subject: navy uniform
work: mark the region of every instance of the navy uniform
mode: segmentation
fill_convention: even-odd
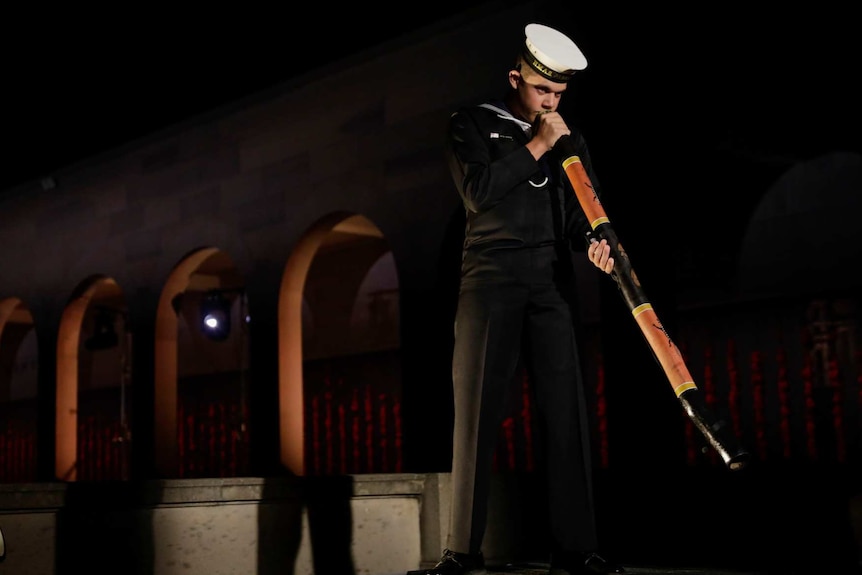
[[[584,249],[590,227],[558,159],[548,152],[538,162],[525,146],[530,141],[532,125],[516,118],[501,100],[461,109],[452,115],[448,127],[446,153],[453,179],[467,214],[455,328],[455,344],[452,364],[455,413],[453,446],[451,515],[447,549],[436,567],[424,573],[450,575],[481,572],[484,562],[480,546],[485,533],[492,461],[522,349],[540,415],[547,468],[551,548],[557,564],[574,557],[575,566],[557,572],[623,572],[592,555],[598,546],[591,479],[588,419],[575,334],[572,250]],[[532,24],[525,29],[525,58],[535,70],[557,83],[586,66],[586,60],[571,40],[548,27]],[[600,193],[584,138],[574,131],[570,138],[596,191]],[[589,563],[605,570],[581,571]],[[570,64],[560,77],[559,60]]]

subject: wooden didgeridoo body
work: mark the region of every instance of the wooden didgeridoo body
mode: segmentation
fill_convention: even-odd
[[[583,210],[597,239],[606,239],[609,245],[614,262],[613,278],[617,284],[622,297],[633,316],[654,356],[662,368],[683,408],[694,424],[731,470],[744,469],[750,455],[740,447],[726,422],[715,418],[706,406],[701,393],[694,381],[678,348],[663,326],[639,282],[627,254],[621,245],[606,213],[568,136],[563,136],[553,150],[561,156],[562,165]]]

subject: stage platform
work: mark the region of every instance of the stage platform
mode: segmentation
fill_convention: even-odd
[[[779,572],[754,571],[746,570],[732,570],[716,568],[690,567],[633,566],[624,565],[627,575],[785,575]],[[488,565],[487,575],[547,575],[549,568],[548,564],[534,563],[528,564]],[[788,571],[786,575],[792,575]]]

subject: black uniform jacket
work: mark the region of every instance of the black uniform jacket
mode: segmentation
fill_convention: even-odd
[[[471,258],[481,262],[510,260],[506,253],[545,246],[565,246],[575,250],[583,250],[590,227],[562,167],[552,150],[537,163],[525,145],[530,139],[529,124],[513,117],[501,102],[494,101],[482,105],[462,108],[451,116],[448,128],[446,152],[450,170],[466,211],[466,222],[462,268],[469,266]],[[580,133],[573,129],[571,139],[596,193],[600,194],[585,141]]]

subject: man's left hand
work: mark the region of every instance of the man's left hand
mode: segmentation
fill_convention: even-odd
[[[613,270],[614,262],[614,258],[610,255],[611,249],[605,238],[600,241],[592,241],[588,249],[588,258],[594,265],[606,273],[610,274]]]

